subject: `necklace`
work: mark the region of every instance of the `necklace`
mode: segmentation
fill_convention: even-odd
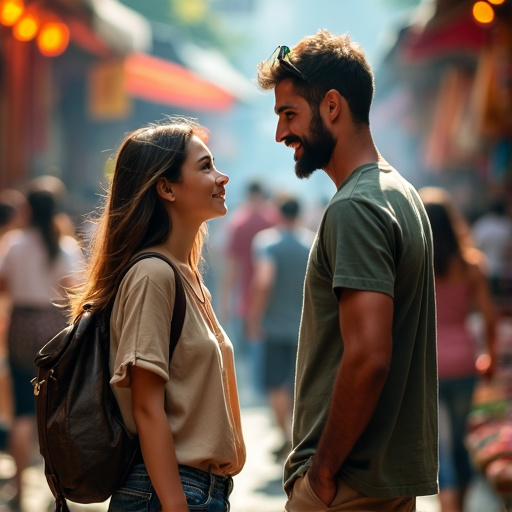
[[[197,271],[191,268],[188,264],[181,261],[171,249],[167,245],[163,244],[163,246],[171,255],[177,264],[178,269],[185,283],[192,291],[200,303],[204,305],[206,302],[206,296],[203,287],[201,278]],[[196,283],[196,287],[191,280],[191,278]]]
[[[172,259],[176,262],[180,273],[186,286],[191,290],[199,306],[203,313],[203,317],[211,330],[217,338],[222,335],[210,302],[207,298],[204,289],[201,277],[197,271],[193,269],[187,264],[181,261],[171,249],[167,245],[163,244],[163,246],[172,257]],[[189,278],[189,277],[197,283],[198,290],[192,283]]]

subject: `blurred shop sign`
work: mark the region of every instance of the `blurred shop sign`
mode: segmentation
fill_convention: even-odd
[[[88,115],[94,120],[101,121],[120,120],[129,117],[132,111],[132,103],[131,99],[127,93],[124,84],[124,61],[121,59],[101,62],[92,67],[89,73],[88,82]]]

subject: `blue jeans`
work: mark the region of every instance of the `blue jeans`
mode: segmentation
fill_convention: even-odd
[[[232,490],[233,486],[231,477],[220,476],[187,466],[179,465],[179,471],[183,488],[190,511],[205,512],[228,512],[230,507],[228,498]],[[157,512],[161,510],[161,504],[151,482],[144,464],[136,464],[125,482],[119,490],[115,492],[110,501],[108,512]]]
[[[439,379],[439,406],[440,410],[439,447],[439,489],[449,488],[464,491],[473,475],[473,470],[468,453],[465,446],[467,419],[471,409],[473,394],[476,382],[476,377],[468,377],[464,378]]]

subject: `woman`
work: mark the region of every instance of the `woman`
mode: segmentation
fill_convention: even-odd
[[[96,308],[111,310],[111,382],[128,429],[138,433],[143,459],[135,465],[126,481],[111,499],[109,511],[228,511],[233,476],[241,470],[245,461],[232,345],[219,324],[211,307],[210,296],[198,271],[206,221],[226,214],[225,190],[229,178],[215,168],[212,155],[206,144],[206,131],[190,119],[174,118],[165,124],[139,129],[128,135],[119,149],[106,206],[95,236],[88,276],[83,292],[73,299],[73,314],[79,315],[84,304],[93,301]],[[144,251],[158,251],[176,263],[185,286],[186,314],[181,336],[170,363],[168,359],[169,335],[175,292],[175,277],[172,268],[159,259],[149,258],[134,264],[116,288],[117,277],[135,254]]]
[[[468,228],[446,191],[433,187],[425,187],[419,191],[431,223],[434,246],[434,266],[436,289],[440,420],[440,445],[439,496],[442,512],[462,512],[464,495],[472,474],[472,469],[464,443],[466,434],[466,425],[478,372],[475,363],[476,346],[472,334],[467,327],[468,315],[475,310],[481,314],[485,328],[484,335],[488,353],[480,359],[478,366],[487,378],[491,378],[495,368],[496,336],[496,320],[492,301],[483,267],[483,255],[471,245]]]
[[[15,484],[15,494],[10,504],[12,510],[20,510],[22,473],[31,461],[34,454],[34,442],[36,405],[30,381],[37,374],[34,360],[38,350],[66,325],[66,317],[62,309],[53,304],[64,299],[64,288],[76,284],[76,277],[83,264],[83,257],[75,238],[61,234],[58,226],[55,196],[49,190],[32,189],[27,193],[28,222],[26,227],[9,231],[3,235],[0,252],[0,288],[6,291],[12,307],[8,333],[8,359],[14,394],[14,416],[9,437],[9,448],[16,465]]]

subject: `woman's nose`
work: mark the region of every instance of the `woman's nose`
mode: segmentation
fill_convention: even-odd
[[[222,173],[218,171],[218,176],[216,179],[216,183],[219,185],[223,186],[227,184],[229,180],[229,177],[225,174]]]

